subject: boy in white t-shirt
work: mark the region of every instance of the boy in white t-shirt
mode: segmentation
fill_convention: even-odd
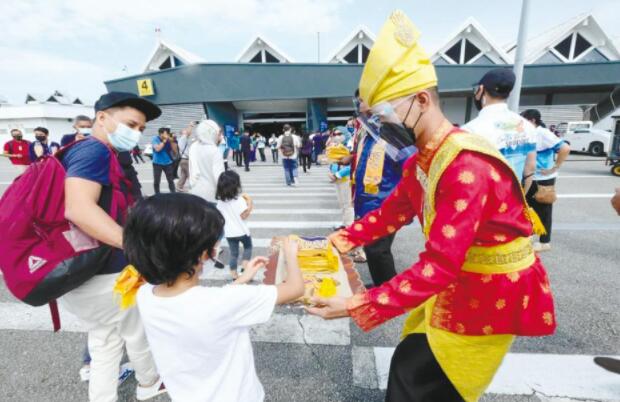
[[[285,242],[284,249],[287,265],[287,281],[277,286],[260,285],[256,286],[245,285],[268,260],[264,257],[256,257],[248,263],[245,271],[234,284],[221,287],[205,287],[198,283],[204,261],[214,258],[219,240],[223,236],[224,219],[217,209],[200,197],[188,194],[177,193],[157,195],[140,201],[130,212],[124,232],[124,249],[128,258],[148,283],[140,288],[137,295],[137,303],[154,359],[172,400],[182,402],[229,401],[258,402],[264,400],[264,391],[256,373],[249,331],[251,326],[266,322],[270,317],[276,305],[290,302],[302,296],[304,289],[303,280],[297,262],[296,244]]]

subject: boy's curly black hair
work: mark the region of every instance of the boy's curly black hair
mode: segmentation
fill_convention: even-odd
[[[191,194],[174,193],[170,194],[160,194],[141,200],[130,210],[124,231],[123,248],[128,260],[149,283],[157,285],[166,283],[171,286],[181,274],[194,275],[196,265],[200,263],[201,257],[206,250],[213,258],[214,247],[223,234],[224,218],[214,206],[202,198]]]

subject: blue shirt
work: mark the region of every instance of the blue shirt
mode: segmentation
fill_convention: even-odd
[[[166,142],[165,146],[159,151],[156,151],[155,146],[163,143],[159,136],[155,135],[152,140],[153,150],[153,164],[162,165],[166,166],[171,164],[174,162],[170,156],[170,152],[171,147],[169,142]]]
[[[70,144],[70,143],[74,142],[77,134],[75,133],[71,134],[67,134],[62,136],[64,137],[61,138],[61,144],[59,144],[63,147]]]
[[[565,142],[554,134],[549,130],[541,126],[536,128],[537,136],[537,145],[536,149],[537,153],[536,162],[536,172],[533,180],[549,180],[557,177],[557,172],[550,175],[543,175],[541,171],[544,169],[551,169],[555,164],[555,156]]]
[[[110,213],[112,197],[112,190],[109,177],[110,171],[110,152],[106,145],[93,137],[91,137],[79,142],[65,152],[62,158],[62,164],[66,171],[66,177],[75,177],[95,182],[102,186],[102,190],[98,205],[108,213]],[[125,258],[122,250],[115,248],[109,259],[106,267],[97,274],[111,274],[121,272],[124,267],[128,264]]]
[[[379,186],[379,192],[375,194],[366,193],[364,187],[364,179],[367,163],[373,147],[376,142],[371,135],[366,135],[363,141],[363,145],[360,154],[355,171],[355,187],[354,208],[356,219],[358,219],[370,212],[380,207],[384,199],[388,197],[401,178],[402,172],[402,164],[406,161],[396,162],[386,156],[384,160],[383,173],[381,182]]]
[[[55,142],[51,142],[43,143],[39,141],[35,141],[30,144],[29,150],[30,160],[35,162],[38,158],[35,152],[35,146],[39,145],[43,147],[43,156],[48,156],[54,153],[60,148],[59,144]]]

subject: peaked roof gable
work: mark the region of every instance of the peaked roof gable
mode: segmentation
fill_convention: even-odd
[[[170,42],[158,38],[157,42],[148,59],[143,69],[144,72],[161,70],[160,66],[168,60],[172,55],[185,64],[192,64],[205,62],[204,59]],[[170,67],[174,67],[172,64]]]
[[[349,63],[345,58],[349,53],[360,45],[364,46],[369,50],[371,49],[376,39],[374,33],[364,25],[360,25],[353,30],[328,58],[328,63]]]
[[[494,41],[490,35],[474,17],[468,17],[457,30],[453,32],[439,49],[432,54],[431,59],[434,63],[440,59],[449,64],[471,64],[477,61],[487,60],[496,64],[503,64],[510,63],[510,58],[498,44]],[[446,53],[454,54],[452,53],[461,49],[455,45],[465,40],[465,49],[452,57]],[[469,56],[470,48],[472,53]]]
[[[266,52],[270,54],[277,60],[271,62],[288,63],[294,62],[294,60],[289,56],[277,47],[263,35],[257,35],[243,49],[236,58],[236,61],[242,63],[248,63],[252,62],[263,63],[268,62]],[[260,62],[255,58],[258,56],[260,57]]]
[[[620,59],[620,53],[616,45],[608,36],[596,20],[592,14],[582,13],[562,23],[557,25],[546,31],[528,38],[526,52],[527,52],[526,63],[530,64],[535,62],[552,49],[574,33],[578,33],[591,43],[592,47],[596,49],[610,60],[616,60]],[[506,49],[509,55],[514,58],[517,46],[516,42],[512,42]]]

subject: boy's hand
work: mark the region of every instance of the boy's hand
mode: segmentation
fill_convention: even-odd
[[[336,248],[341,254],[345,254],[354,249],[355,245],[347,240],[347,232],[343,230],[339,230],[334,232],[328,236],[328,239]]]
[[[346,298],[336,296],[335,297],[327,298],[313,297],[310,301],[315,307],[305,307],[306,311],[311,314],[316,315],[325,319],[332,319],[350,316],[349,315],[346,305]]]
[[[262,268],[268,263],[268,258],[260,256],[254,258],[250,260],[244,268],[244,272],[240,277],[233,282],[236,284],[244,284],[250,282],[261,268]]]

